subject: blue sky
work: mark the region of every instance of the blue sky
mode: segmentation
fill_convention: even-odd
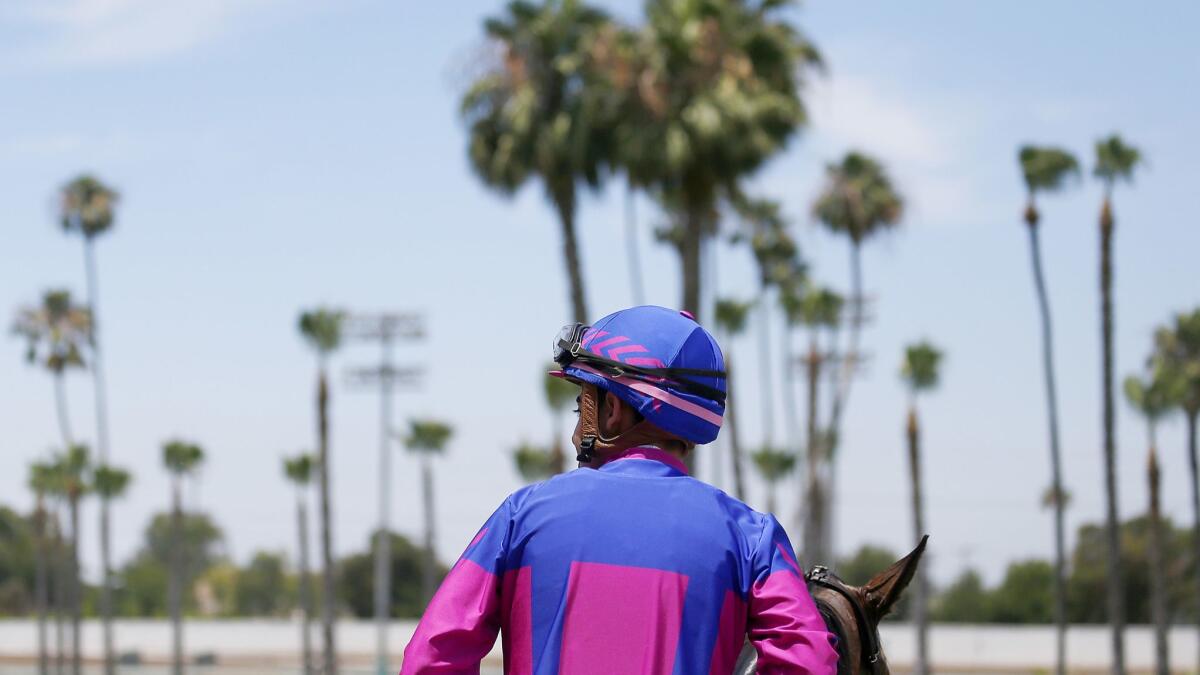
[[[83,169],[96,172],[123,192],[117,229],[98,245],[114,458],[137,473],[130,495],[115,508],[118,559],[133,552],[149,514],[167,504],[168,487],[159,459],[161,441],[177,435],[201,442],[210,458],[191,497],[225,527],[230,554],[242,561],[258,549],[291,550],[293,496],[282,479],[280,456],[313,446],[313,361],[294,330],[297,311],[323,302],[361,310],[414,309],[428,315],[429,340],[398,349],[399,361],[426,365],[425,385],[396,397],[396,418],[430,414],[454,422],[458,432],[438,470],[441,556],[452,559],[498,502],[518,484],[508,451],[523,439],[545,442],[550,432],[537,369],[568,312],[556,221],[535,184],[508,200],[483,188],[469,171],[456,101],[485,53],[480,20],[500,10],[499,2],[442,3],[226,1],[57,0],[5,4],[0,13],[0,308],[7,315],[51,286],[83,291],[81,244],[58,233],[52,216],[55,187]],[[805,5],[794,18],[824,51],[830,70],[806,91],[814,123],[752,181],[754,191],[782,200],[817,279],[842,288],[847,283],[847,244],[820,233],[807,214],[825,163],[856,147],[883,158],[909,200],[903,226],[868,246],[863,264],[875,320],[863,338],[872,358],[850,401],[839,482],[837,545],[844,551],[870,541],[901,549],[912,541],[902,431],[906,399],[896,374],[903,345],[926,336],[948,352],[942,387],[922,401],[934,580],[945,583],[968,564],[995,580],[1010,559],[1050,555],[1050,518],[1038,505],[1048,474],[1037,326],[1014,152],[1022,142],[1059,143],[1089,160],[1094,139],[1118,129],[1150,160],[1134,185],[1117,193],[1117,372],[1122,376],[1142,366],[1153,328],[1177,311],[1200,305],[1195,269],[1200,233],[1185,206],[1198,181],[1199,53],[1192,35],[1200,10],[1182,1],[1145,8],[1116,2],[1028,7],[949,2],[863,6],[825,1]],[[1099,187],[1089,178],[1044,203],[1044,253],[1057,330],[1064,452],[1073,526],[1102,516],[1097,265]],[[345,385],[344,370],[376,358],[371,345],[351,345],[335,358],[333,441],[338,551],[361,550],[376,519],[377,399]],[[0,461],[0,501],[27,506],[26,465],[57,442],[50,381],[23,363],[21,344],[0,341],[0,421],[8,432]],[[590,304],[597,317],[631,302],[623,229],[623,191],[618,183],[583,200],[579,216]],[[1118,419],[1122,514],[1144,511],[1145,428],[1121,402]],[[640,200],[640,235],[649,301],[674,307],[679,298],[678,261],[648,234],[659,214]],[[1189,521],[1182,425],[1176,419],[1161,429],[1167,513]],[[393,522],[404,533],[417,534],[420,520],[415,462],[397,450]],[[755,290],[748,253],[722,245],[717,252],[720,294],[747,297]],[[747,366],[736,381],[748,444],[763,438],[756,370]],[[91,437],[90,381],[75,374],[68,389],[76,433]],[[749,335],[729,347],[747,364],[757,364],[757,340]],[[95,571],[94,511],[86,513],[85,563]],[[640,3],[606,5],[621,17],[637,18]],[[707,476],[717,445],[699,450]],[[780,499],[784,515],[795,510],[791,491]],[[762,485],[754,481],[751,503],[763,504]]]

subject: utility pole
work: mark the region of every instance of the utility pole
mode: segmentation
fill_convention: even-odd
[[[368,315],[352,315],[347,322],[347,334],[350,338],[365,341],[378,341],[382,349],[379,366],[350,369],[347,374],[350,385],[366,387],[378,385],[380,397],[379,499],[379,524],[374,543],[375,564],[374,601],[375,618],[377,629],[377,675],[390,675],[387,629],[390,616],[391,572],[391,555],[389,518],[391,507],[391,461],[389,439],[392,427],[392,389],[398,386],[412,386],[418,384],[423,372],[419,367],[395,367],[392,363],[392,346],[397,339],[415,341],[425,337],[423,316],[413,313],[381,313]]]

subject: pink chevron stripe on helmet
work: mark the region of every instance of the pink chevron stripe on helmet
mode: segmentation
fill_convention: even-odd
[[[627,341],[630,339],[625,336],[614,336],[599,342],[588,346],[588,350],[594,353],[599,353],[605,348],[618,343]]]
[[[624,360],[617,357],[627,353],[645,353],[649,351],[647,348],[639,344],[631,344],[617,347],[610,349],[607,353],[608,358],[615,360]]]

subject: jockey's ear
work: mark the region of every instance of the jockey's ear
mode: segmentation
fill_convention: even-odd
[[[889,613],[915,574],[926,546],[928,535],[924,535],[915,549],[903,558],[897,561],[871,579],[861,590],[864,594],[868,617],[875,625]]]
[[[600,429],[606,437],[617,436],[636,424],[640,421],[640,417],[634,409],[610,391],[604,391],[603,403],[598,413]]]

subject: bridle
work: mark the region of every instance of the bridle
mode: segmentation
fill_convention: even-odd
[[[827,589],[844,598],[853,610],[857,627],[861,642],[861,664],[866,672],[876,675],[885,675],[888,671],[883,659],[877,627],[872,625],[866,615],[866,611],[856,593],[838,577],[823,566],[815,566],[804,576],[808,585]],[[827,622],[830,617],[826,616]]]

